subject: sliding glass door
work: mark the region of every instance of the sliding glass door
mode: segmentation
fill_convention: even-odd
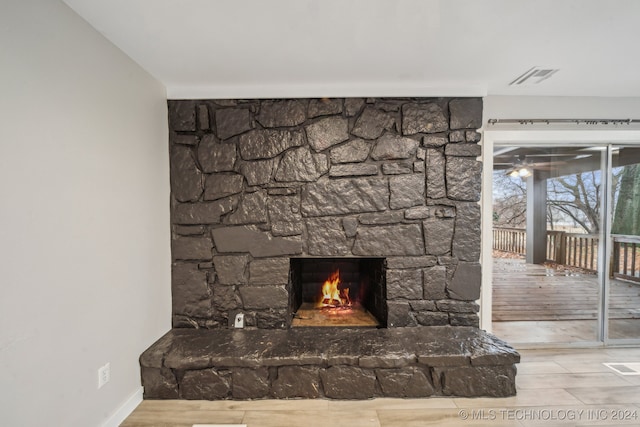
[[[640,339],[640,146],[615,145],[610,147],[609,157],[610,161],[609,186],[610,199],[608,249],[609,260],[606,287],[607,288],[605,310],[606,315],[605,334],[609,342],[621,342]]]

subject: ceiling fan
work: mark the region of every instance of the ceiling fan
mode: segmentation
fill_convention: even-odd
[[[528,157],[534,157],[532,156],[524,156],[524,158],[520,156],[515,156],[512,161],[504,163],[497,162],[493,164],[500,169],[506,169],[505,173],[513,178],[519,177],[524,179],[532,175],[534,170],[542,170],[549,171],[556,166],[566,164],[566,161],[543,161],[531,162]]]

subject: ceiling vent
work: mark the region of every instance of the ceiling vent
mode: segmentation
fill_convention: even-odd
[[[537,66],[530,69],[518,77],[509,84],[511,86],[529,86],[538,84],[545,80],[549,78],[560,69],[543,68]]]

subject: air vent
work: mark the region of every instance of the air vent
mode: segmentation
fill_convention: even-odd
[[[640,375],[640,363],[603,363],[604,365],[613,370],[617,373],[621,375]]]
[[[525,86],[536,85],[549,78],[559,70],[559,69],[546,68],[538,67],[537,66],[530,69],[518,77],[510,83],[510,86]]]

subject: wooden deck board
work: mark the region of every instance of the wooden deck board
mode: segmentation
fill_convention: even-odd
[[[599,286],[596,275],[560,272],[538,265],[526,264],[523,260],[495,258],[493,268],[493,321],[593,320],[597,318],[599,295]],[[632,284],[612,279],[611,286],[609,319],[640,319],[640,285]]]

